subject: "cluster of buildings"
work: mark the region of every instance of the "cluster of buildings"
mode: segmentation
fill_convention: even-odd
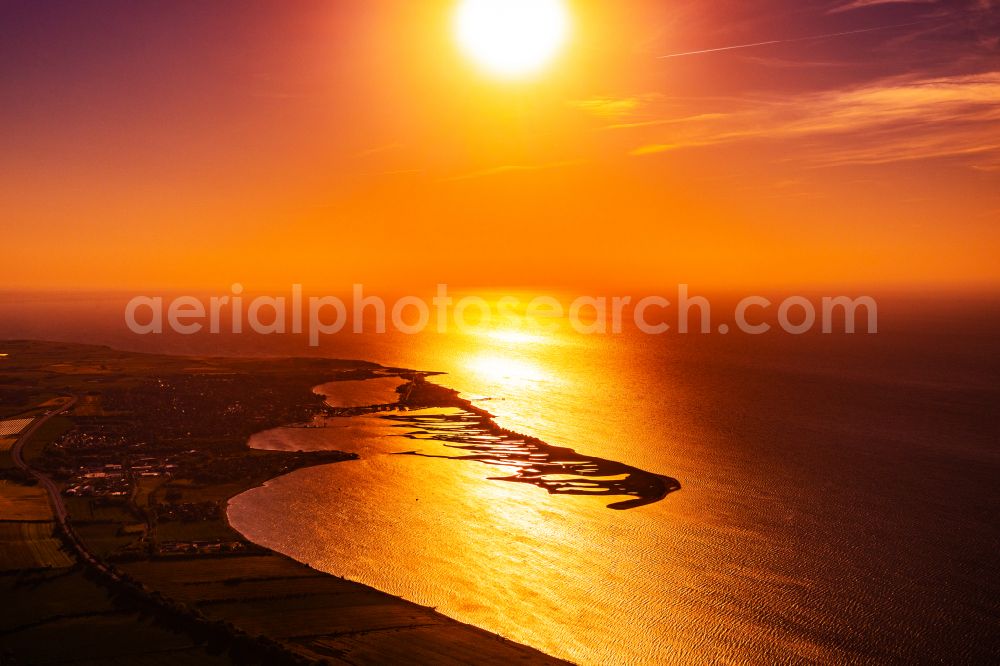
[[[76,452],[85,452],[89,450],[99,450],[111,448],[125,448],[127,441],[124,435],[109,430],[73,429],[63,435],[55,445],[56,447]]]
[[[81,467],[70,480],[68,485],[63,492],[66,496],[81,497],[92,497],[125,498],[131,493],[131,484],[121,464],[107,464],[101,467]]]
[[[166,504],[156,504],[153,508],[157,520],[161,522],[177,521],[192,522],[220,519],[222,514],[219,503],[211,501],[203,502],[178,502]]]
[[[132,460],[129,465],[129,469],[133,476],[137,478],[147,478],[171,475],[178,469],[178,465],[167,460],[163,460],[153,457],[143,457]]]
[[[80,465],[69,479],[63,493],[72,497],[96,497],[124,499],[130,495],[135,481],[142,478],[172,475],[178,466],[173,463],[152,458],[140,458],[127,465],[120,464]]]
[[[246,549],[247,544],[239,541],[205,540],[194,540],[190,541],[169,541],[161,542],[158,546],[159,554],[209,554],[218,553],[239,552]]]

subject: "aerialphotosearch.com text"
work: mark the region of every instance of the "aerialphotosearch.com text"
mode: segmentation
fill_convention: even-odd
[[[391,330],[410,335],[430,331],[441,333],[488,327],[526,331],[546,331],[565,326],[584,335],[619,334],[631,329],[655,336],[669,333],[726,334],[737,332],[754,336],[777,331],[797,336],[814,330],[823,333],[877,333],[877,302],[870,296],[789,296],[779,299],[748,295],[726,309],[726,321],[714,321],[712,304],[707,296],[692,294],[688,284],[679,284],[672,295],[582,295],[571,298],[548,295],[509,295],[485,297],[471,294],[453,295],[445,284],[438,284],[434,296],[386,298],[366,292],[362,284],[354,284],[348,297],[304,295],[302,285],[294,284],[286,295],[245,295],[243,286],[237,282],[224,294],[202,297],[187,295],[171,297],[143,295],[133,297],[125,307],[125,323],[132,332],[141,335],[161,334],[168,331],[184,335],[206,333],[307,334],[310,346],[318,346],[324,337],[345,333],[384,333]]]

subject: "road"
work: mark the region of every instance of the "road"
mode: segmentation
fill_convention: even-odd
[[[56,520],[80,559],[114,580],[121,580],[118,572],[104,563],[89,551],[70,526],[68,513],[58,486],[52,479],[43,473],[34,469],[24,460],[22,450],[27,441],[50,419],[66,412],[76,405],[78,398],[74,396],[62,405],[53,409],[35,420],[20,436],[12,447],[10,453],[15,465],[35,477],[48,493],[51,506]]]

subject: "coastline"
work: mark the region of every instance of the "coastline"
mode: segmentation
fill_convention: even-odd
[[[510,476],[492,477],[487,479],[531,484],[554,494],[568,494],[594,496],[626,496],[634,499],[614,501],[606,507],[616,510],[626,510],[657,502],[682,487],[677,479],[647,471],[618,461],[588,455],[571,448],[551,445],[534,436],[527,436],[499,426],[490,412],[459,395],[459,391],[425,381],[423,374],[415,374],[410,383],[402,387],[400,404],[409,410],[427,407],[452,407],[476,416],[474,423],[457,433],[451,427],[434,431],[434,425],[453,425],[457,419],[442,415],[414,420],[402,415],[388,415],[383,418],[430,429],[433,434],[428,438],[443,442],[446,446],[469,453],[455,456],[428,456],[415,451],[400,454],[474,461],[515,467],[517,471]],[[409,433],[410,439],[422,439]],[[548,477],[559,476],[557,481]]]
[[[551,446],[534,437],[523,436],[496,424],[488,411],[461,397],[457,391],[425,380],[430,373],[397,370],[400,384],[396,389],[398,402],[360,406],[355,404],[336,406],[332,399],[327,410],[335,419],[349,423],[352,417],[370,416],[385,420],[387,425],[402,429],[395,437],[421,441],[432,431],[426,420],[443,420],[448,427],[438,436],[430,437],[471,455],[431,456],[438,458],[449,458],[459,463],[466,460],[505,465],[520,465],[518,474],[508,477],[482,475],[482,482],[511,481],[533,485],[552,494],[624,495],[632,499],[612,503],[608,508],[622,510],[658,501],[680,487],[677,481],[613,461],[581,455],[569,448]],[[293,550],[286,553],[295,561],[316,571],[316,561]],[[278,447],[290,443],[280,438],[261,442],[263,450],[293,450]],[[364,585],[380,589],[377,583],[355,571],[348,579],[364,581]],[[484,447],[484,431],[496,439],[496,452]],[[285,550],[272,539],[264,538],[262,542],[284,554]],[[322,423],[297,424],[310,430],[323,430],[326,426]],[[426,455],[413,451],[384,452],[388,456],[405,455]],[[338,439],[333,434],[323,440],[332,448],[338,446]],[[466,419],[467,423],[457,431],[452,427],[456,418]],[[389,596],[412,603],[396,589]],[[289,446],[312,442],[311,437],[306,440],[292,439]],[[334,567],[325,569],[335,575],[345,572]],[[359,459],[378,455],[360,452]],[[546,480],[545,475],[557,476],[558,482]],[[462,433],[466,433],[474,444],[464,441]],[[260,487],[267,486],[278,479],[268,479]],[[422,597],[424,605],[438,602]],[[312,389],[323,396],[322,385]],[[248,524],[245,515],[240,522],[245,528]],[[565,480],[570,474],[578,477],[573,481]],[[282,426],[277,430],[285,430],[297,426]],[[454,621],[465,624],[462,620],[445,615]],[[478,627],[496,637],[496,632]],[[618,477],[610,482],[601,477]],[[347,440],[339,440],[341,446],[347,444]],[[227,506],[227,519],[232,519]]]
[[[410,636],[410,648],[420,647],[426,654],[428,663],[436,662],[438,658],[453,658],[459,663],[473,657],[476,663],[505,665],[513,660],[517,663],[554,665],[571,663],[472,624],[463,622],[439,612],[436,608],[422,605],[363,583],[316,569],[307,563],[255,542],[232,525],[228,510],[230,501],[241,494],[266,486],[274,480],[298,470],[357,459],[355,454],[338,461],[320,461],[302,466],[258,483],[249,484],[233,492],[226,500],[225,521],[230,528],[255,546],[257,553],[280,559],[285,565],[283,576],[289,578],[317,578],[335,582],[336,594],[351,594],[359,591],[372,597],[375,602],[388,606],[397,606],[403,613],[408,611],[433,619],[431,624],[416,622],[409,626],[398,626],[391,629],[397,634],[411,629],[426,630],[432,624],[440,624],[434,630],[439,636],[432,642],[439,642],[436,651],[432,645],[416,646],[411,642],[416,639],[420,644],[420,637]],[[349,648],[367,633],[375,634],[386,631],[385,627],[376,626],[371,628],[355,627],[351,629],[350,645],[343,646]],[[468,643],[476,643],[474,651],[465,651]],[[407,652],[405,658],[414,660],[414,653]],[[379,652],[377,661],[389,656]],[[419,658],[408,663],[424,663]],[[369,663],[364,659],[360,663]]]
[[[100,346],[26,341],[5,342],[7,382],[34,376],[18,402],[3,405],[4,417],[34,409],[52,394],[75,396],[68,416],[23,446],[29,470],[51,477],[84,557],[73,566],[93,577],[94,597],[78,610],[79,621],[52,617],[52,632],[63,622],[101,623],[101,591],[126,598],[191,638],[190,650],[222,650],[237,663],[383,663],[404,659],[411,663],[497,663],[563,664],[567,662],[366,585],[323,573],[274,550],[252,544],[234,530],[225,510],[215,519],[209,508],[295,470],[355,458],[339,451],[277,452],[249,449],[248,433],[304,419],[323,406],[309,390],[318,380],[368,378],[385,369],[375,363],[321,359],[264,359],[187,357],[121,352]],[[171,473],[101,472],[103,476],[128,478],[133,490],[121,498],[114,484],[81,497],[64,495],[82,471],[94,467],[111,471],[152,458],[170,462]],[[29,626],[5,629],[5,636],[26,660],[33,661],[38,642],[28,638]],[[33,598],[45,614],[49,595],[59,597],[57,573],[45,579]],[[139,644],[127,647],[133,657],[157,649]]]

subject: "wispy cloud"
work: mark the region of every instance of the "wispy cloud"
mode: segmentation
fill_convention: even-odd
[[[662,59],[671,59],[731,51],[757,48],[775,45],[788,44],[837,38],[918,25],[938,18],[936,17],[915,21],[876,26],[852,30],[769,40],[688,51],[672,53],[658,56]]]
[[[636,97],[613,98],[603,97],[593,99],[572,101],[570,105],[598,117],[612,119],[630,115],[636,111],[641,104],[641,100]]]
[[[629,155],[639,156],[655,154],[669,151],[679,147],[674,144],[650,144],[637,147],[630,151]]]
[[[827,12],[831,14],[880,5],[899,4],[935,4],[938,0],[854,0],[834,7]]]
[[[797,149],[790,143],[796,157],[816,165],[854,164],[877,164],[897,161],[946,157],[974,157],[977,163],[991,163],[1000,153],[1000,70],[978,74],[923,79],[897,77],[850,88],[801,95],[794,99],[780,98],[758,100],[717,120],[679,125],[669,137],[658,136],[630,151],[633,156],[663,152],[662,146],[689,147],[753,140],[808,140],[809,145]]]
[[[581,100],[575,100],[568,102],[571,107],[576,108],[596,117],[611,120],[633,116],[642,109],[662,99],[661,95],[654,93],[617,97],[609,96],[597,97]]]
[[[846,67],[852,63],[826,60],[790,59],[769,57],[749,56],[741,56],[741,60],[765,67],[781,69],[829,68]]]

